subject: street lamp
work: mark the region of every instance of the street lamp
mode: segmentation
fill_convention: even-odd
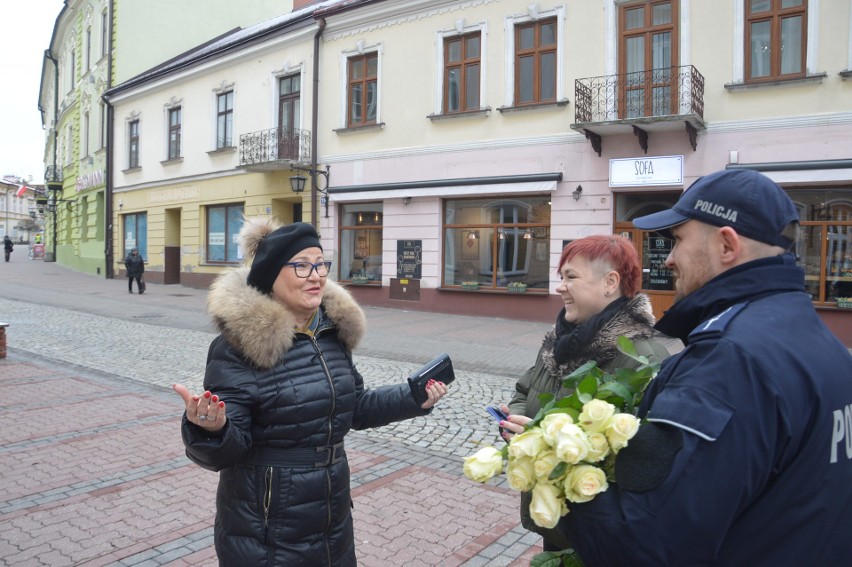
[[[61,182],[47,182],[48,196],[46,204],[48,212],[52,213],[52,234],[52,259],[48,261],[56,261],[57,235],[57,203],[62,202],[72,202],[73,200],[60,198],[58,195],[62,191],[63,185]]]
[[[328,194],[330,168],[327,164],[325,170],[306,168],[291,165],[291,170],[299,172],[307,172],[311,177],[312,185],[312,189],[322,194],[325,200],[325,218],[329,218],[328,211],[328,203],[329,199]],[[291,188],[293,192],[298,194],[304,191],[307,178],[301,175],[290,176]],[[317,176],[322,176],[325,180],[325,187],[319,187],[317,181]]]

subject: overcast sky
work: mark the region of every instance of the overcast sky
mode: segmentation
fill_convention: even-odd
[[[42,127],[40,114],[38,110],[40,81],[44,51],[48,48],[56,19],[64,4],[62,0],[30,0],[23,2],[0,0],[0,30],[2,30],[3,44],[0,48],[0,80],[2,84],[0,99],[0,176],[15,175],[36,184],[42,183],[44,176],[44,154],[45,132]]]

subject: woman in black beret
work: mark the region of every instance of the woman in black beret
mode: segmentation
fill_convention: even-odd
[[[202,395],[194,395],[181,385],[173,386],[186,403],[181,430],[188,458],[204,468],[220,472],[216,503],[215,544],[220,566],[356,566],[348,466],[343,440],[349,430],[376,427],[429,413],[448,388],[438,381],[427,387],[428,400],[418,405],[406,382],[367,390],[350,354],[365,333],[365,314],[346,290],[327,278],[332,263],[325,260],[317,231],[308,223],[295,223],[284,226],[269,218],[247,218],[238,238],[250,264],[221,274],[211,287],[207,305],[221,333],[210,345]]]

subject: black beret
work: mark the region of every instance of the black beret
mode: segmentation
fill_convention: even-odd
[[[311,224],[299,222],[283,226],[270,233],[259,242],[246,283],[267,295],[271,293],[272,287],[283,266],[302,250],[312,247],[322,248],[317,231]]]

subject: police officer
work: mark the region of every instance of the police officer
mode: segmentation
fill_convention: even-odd
[[[567,531],[580,557],[589,565],[714,565],[727,566],[798,565],[840,566],[852,563],[852,355],[819,319],[804,288],[804,274],[789,252],[798,235],[798,211],[783,190],[764,175],[750,170],[728,170],[701,177],[683,194],[673,208],[633,220],[643,230],[670,230],[676,242],[666,262],[676,276],[676,303],[655,326],[660,332],[682,339],[688,347],[666,360],[646,392],[638,413],[644,419],[637,434],[617,457],[615,485],[586,504],[574,504],[559,526]]]

